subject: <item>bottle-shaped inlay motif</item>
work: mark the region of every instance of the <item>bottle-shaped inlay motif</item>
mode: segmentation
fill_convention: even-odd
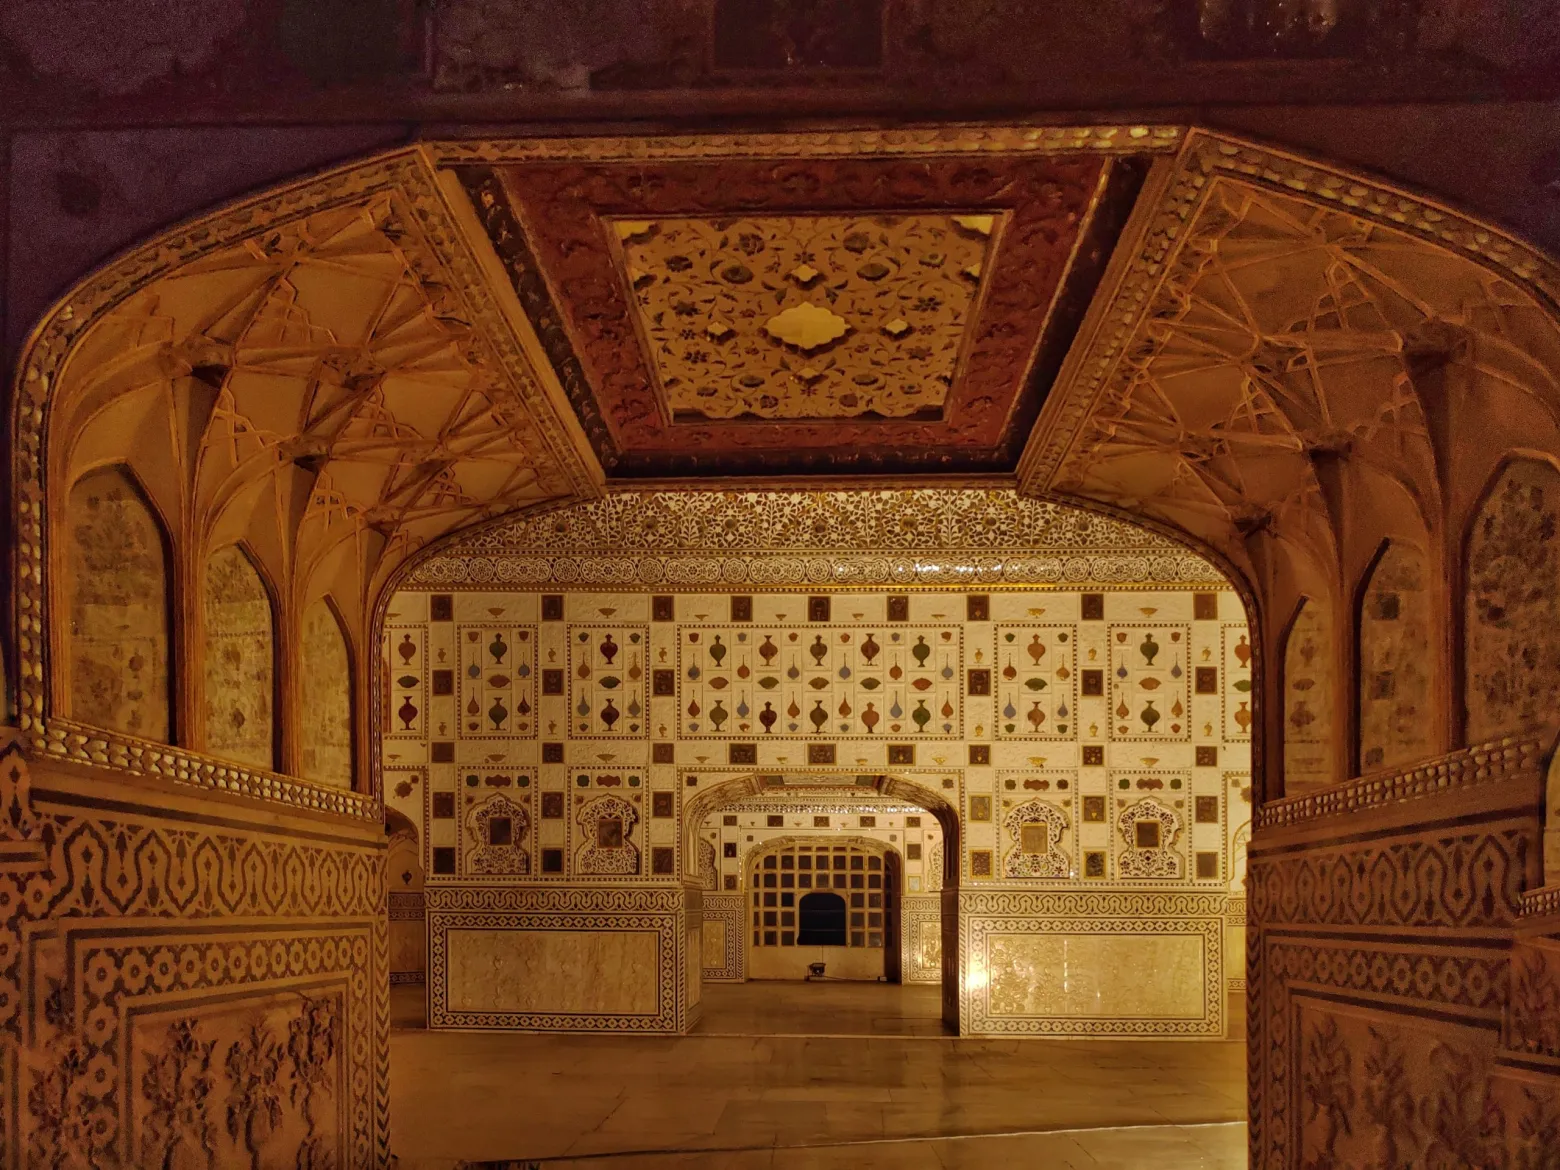
[[[1035,666],[1038,666],[1041,660],[1047,652],[1047,649],[1041,640],[1040,636],[1037,632],[1032,638],[1031,642],[1026,649]]]
[[[1154,639],[1151,631],[1146,633],[1144,639],[1139,648],[1148,666],[1153,666],[1155,657],[1160,650],[1160,646]]]
[[[916,645],[911,648],[911,653],[918,665],[923,669],[932,652],[932,648],[926,644],[924,635],[918,635]]]
[[[711,658],[716,663],[717,668],[721,666],[724,658],[728,652],[728,648],[724,646],[721,635],[717,634],[714,638],[714,642],[709,648],[708,652]]]
[[[488,709],[488,718],[492,721],[495,731],[501,729],[510,715],[501,698],[495,698],[493,705]]]
[[[501,632],[497,632],[488,647],[488,651],[495,664],[502,664],[505,656],[510,649]]]
[[[815,700],[815,706],[808,714],[809,719],[813,724],[816,731],[821,731],[825,723],[827,723],[829,717],[827,713],[824,709],[821,700]]]
[[[405,665],[409,665],[412,659],[417,655],[418,649],[417,645],[410,634],[404,634],[402,641],[397,648],[398,652],[402,658]]]
[[[924,731],[932,716],[931,712],[926,709],[926,700],[920,698],[917,702],[917,707],[911,714],[912,721],[916,724],[918,729]]]
[[[869,633],[860,648],[860,654],[869,665],[881,651],[881,647],[875,641],[873,634]]]
[[[766,634],[763,642],[758,649],[761,659],[767,667],[778,654],[778,649],[773,642],[770,636]]]
[[[823,660],[828,656],[828,648],[821,635],[815,635],[815,642],[808,648],[808,652],[814,657],[816,663],[821,667]]]
[[[758,721],[763,727],[766,733],[772,732],[773,727],[779,718],[778,714],[772,708],[771,702],[765,701],[763,709],[758,715]]]
[[[1143,710],[1138,716],[1150,733],[1163,716],[1155,709],[1153,700],[1148,700]]]
[[[600,714],[600,719],[610,731],[622,715],[615,707],[612,699],[608,697]]]
[[[403,702],[397,713],[404,725],[404,730],[410,730],[419,712],[419,709],[408,696]]]
[[[873,703],[869,701],[860,717],[861,721],[870,734],[874,731],[881,718],[880,714],[876,711]]]

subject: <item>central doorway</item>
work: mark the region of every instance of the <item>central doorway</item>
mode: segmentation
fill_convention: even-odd
[[[748,914],[746,975],[749,980],[830,980],[900,982],[902,965],[890,940],[889,909],[896,901],[889,888],[900,872],[894,845],[868,837],[829,835],[821,830],[812,836],[785,837],[765,843],[748,854],[745,892]]]
[[[747,776],[702,794],[690,817],[703,894],[703,976],[701,1033],[945,1036],[942,896],[950,838],[957,840],[958,822],[947,802],[937,799],[941,778],[818,772]]]

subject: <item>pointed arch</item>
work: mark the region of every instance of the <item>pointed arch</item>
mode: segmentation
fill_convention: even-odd
[[[1284,794],[1289,795],[1333,783],[1338,778],[1334,729],[1335,683],[1332,606],[1324,596],[1303,596],[1286,631],[1282,661]]]
[[[277,751],[276,688],[276,600],[251,552],[241,544],[230,544],[211,553],[205,561],[202,593],[204,678],[204,750],[213,756],[267,770],[275,768]]]
[[[349,789],[353,787],[355,770],[354,672],[350,641],[334,602],[327,596],[318,598],[305,609],[301,623],[298,656],[301,667],[300,705],[298,720],[302,776],[314,782]]]
[[[1419,547],[1399,539],[1384,540],[1367,572],[1358,595],[1356,615],[1358,772],[1364,773],[1402,766],[1432,755],[1436,749],[1433,704],[1434,699],[1433,614],[1428,555]]]
[[[167,528],[131,469],[117,464],[91,470],[74,480],[64,515],[66,578],[69,601],[66,708],[74,721],[162,743],[174,743],[172,644],[172,551]]]
[[[1492,477],[1470,527],[1464,550],[1463,696],[1467,742],[1476,743],[1503,735],[1555,724],[1554,681],[1560,674],[1560,490],[1560,470],[1548,459],[1523,456],[1507,460]]]

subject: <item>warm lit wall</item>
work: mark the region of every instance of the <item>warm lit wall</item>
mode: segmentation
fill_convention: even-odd
[[[1240,915],[1237,845],[1249,816],[1250,644],[1238,599],[1209,566],[1141,531],[996,492],[846,493],[632,494],[511,523],[444,551],[388,602],[381,746],[388,803],[426,827],[431,983],[436,1023],[476,1020],[440,1011],[455,1000],[454,967],[444,968],[436,907],[497,883],[517,912],[549,888],[659,889],[674,902],[701,877],[699,824],[750,786],[893,776],[939,796],[959,825],[963,845],[949,863],[958,890],[963,1027],[997,1033],[1221,1035],[1234,961],[1225,960],[1225,922]],[[1048,972],[1053,933],[1110,971],[1132,955],[1116,1008],[1047,1000],[1034,986],[990,978],[992,970]],[[669,949],[656,959],[617,956],[656,978],[685,967]],[[892,535],[903,551],[881,554],[850,526]],[[873,584],[909,553],[927,569]],[[783,592],[762,584],[788,564],[802,579]],[[999,551],[1009,555],[1002,571],[978,568]],[[1152,1005],[1146,1013],[1126,1010],[1133,994]],[[795,557],[787,541],[818,549]]]
[[[1114,279],[1098,296],[1025,458],[1029,489],[1125,508],[1195,536],[1226,557],[1252,590],[1259,721],[1248,943],[1251,1165],[1268,1169],[1360,1165],[1543,1166],[1560,1135],[1560,1024],[1555,940],[1560,931],[1553,746],[1560,720],[1560,589],[1560,265],[1522,242],[1433,200],[1251,144],[1178,159],[1153,228],[1118,252]]]

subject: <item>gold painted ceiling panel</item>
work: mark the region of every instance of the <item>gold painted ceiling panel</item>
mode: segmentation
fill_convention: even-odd
[[[667,415],[674,420],[715,419],[941,418],[968,333],[997,217],[985,213],[864,216],[768,216],[610,221],[621,246],[626,281]]]

